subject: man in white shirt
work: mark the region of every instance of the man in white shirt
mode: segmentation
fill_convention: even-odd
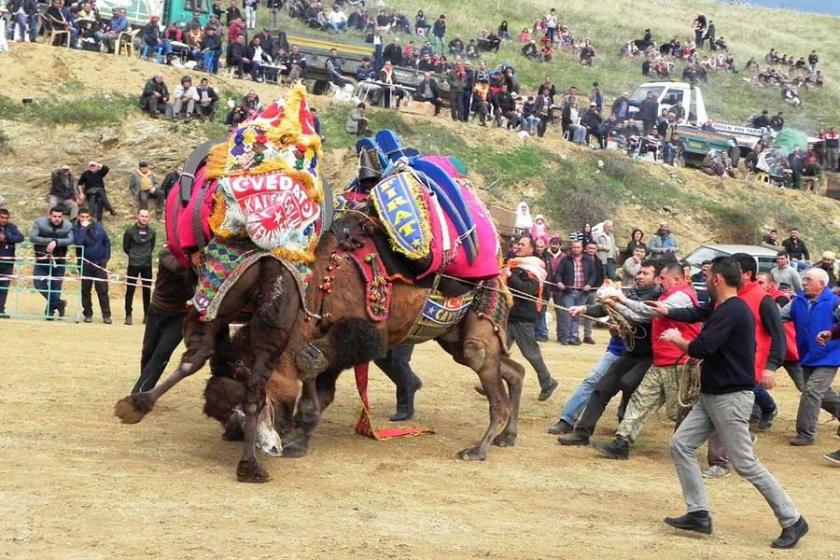
[[[181,78],[181,83],[175,88],[173,106],[173,120],[178,119],[183,112],[187,118],[191,118],[195,111],[195,103],[200,100],[197,90],[192,84],[191,78],[188,75]]]

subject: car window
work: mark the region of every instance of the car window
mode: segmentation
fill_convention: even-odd
[[[646,98],[649,91],[653,91],[658,99],[664,90],[664,86],[653,86],[649,87],[639,87],[635,89],[630,99],[634,101],[640,102]]]
[[[722,251],[705,246],[701,246],[696,249],[685,258],[685,261],[691,265],[693,274],[700,269],[702,262],[707,260],[711,260],[719,256],[724,256],[727,254]]]
[[[767,272],[775,267],[775,256],[759,256],[758,259],[758,272]]]

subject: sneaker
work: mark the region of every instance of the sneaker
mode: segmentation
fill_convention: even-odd
[[[124,324],[129,326],[133,324],[133,320],[131,315],[127,315],[125,318]]]
[[[541,390],[538,397],[538,401],[545,401],[549,399],[558,386],[560,384],[556,380],[552,379],[550,384],[545,388]]]
[[[112,320],[110,316],[106,316],[108,317],[103,317],[103,323],[108,325],[112,324]]]
[[[594,345],[595,343],[594,339],[591,337],[585,337],[582,342],[585,344],[589,344]]]
[[[832,453],[825,454],[823,457],[828,461],[836,465],[840,465],[840,449],[838,449],[838,450]]]
[[[83,321],[85,323],[91,323],[92,321],[92,317],[90,316],[84,316]]]
[[[766,413],[762,413],[757,423],[755,428],[759,431],[764,431],[769,430],[772,426],[774,420],[778,413],[778,406],[771,411],[772,412]]]
[[[564,420],[562,419],[555,424],[546,431],[550,434],[559,435],[570,433],[573,431],[573,426]]]
[[[718,465],[714,465],[706,470],[702,472],[703,478],[708,478],[712,479],[717,478],[724,478],[730,476],[731,472],[729,468]]]

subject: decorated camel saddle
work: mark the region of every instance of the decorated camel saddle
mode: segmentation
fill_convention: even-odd
[[[320,137],[315,133],[313,119],[306,102],[304,87],[299,84],[293,87],[285,100],[277,100],[251,119],[244,122],[223,141],[212,141],[197,148],[187,161],[177,189],[172,189],[167,200],[167,245],[185,265],[192,253],[200,252],[199,282],[193,302],[203,320],[212,320],[226,292],[247,269],[262,258],[275,258],[292,272],[302,293],[309,276],[309,266],[314,260],[314,251],[322,232],[329,227],[332,214],[332,200],[318,171],[322,157]]]
[[[368,286],[368,315],[373,320],[385,320],[390,312],[390,279],[429,284],[427,300],[406,341],[418,343],[435,338],[462,320],[469,309],[475,309],[503,329],[506,321],[505,290],[499,279],[500,265],[499,238],[490,213],[471,187],[465,171],[454,157],[422,155],[414,148],[404,148],[393,131],[385,130],[377,133],[374,139],[361,139],[357,145],[359,156],[359,177],[339,199],[338,210],[355,209],[371,215],[384,235],[371,237],[350,252]]]

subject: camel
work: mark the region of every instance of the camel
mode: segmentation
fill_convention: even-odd
[[[352,210],[336,221],[318,244],[313,274],[323,282],[316,289],[311,285],[307,297],[306,306],[319,310],[322,319],[316,322],[301,313],[292,329],[286,349],[267,385],[267,402],[274,408],[276,429],[281,433],[284,457],[300,457],[306,454],[311,436],[318,424],[322,413],[334,399],[336,380],[341,371],[358,364],[368,362],[405,340],[425,303],[435,279],[431,278],[417,282],[393,280],[390,313],[384,321],[372,321],[366,312],[366,284],[348,255],[366,241],[373,240],[379,248],[388,246],[383,233],[371,218]],[[478,374],[481,386],[489,402],[490,422],[478,444],[462,450],[457,455],[463,460],[484,460],[491,443],[504,448],[515,444],[524,368],[506,355],[503,332],[508,310],[502,283],[497,280],[486,281],[479,287],[452,279],[449,289],[463,294],[475,291],[475,300],[463,318],[434,339],[459,363],[471,368]],[[303,383],[300,399],[296,404],[297,393],[292,389],[298,379]]]

